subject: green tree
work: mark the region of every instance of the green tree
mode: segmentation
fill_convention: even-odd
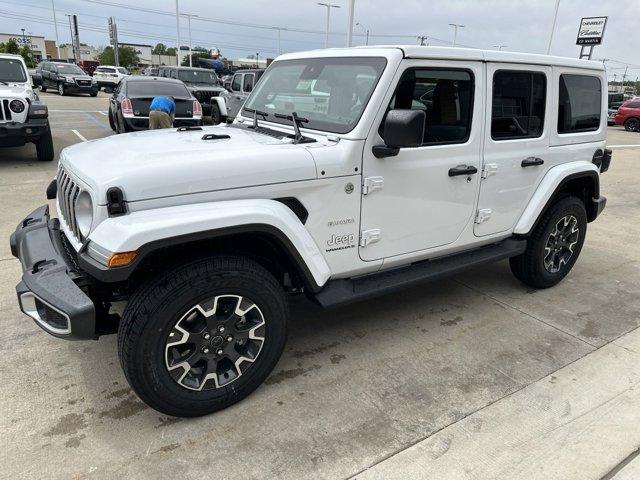
[[[20,48],[18,44],[14,39],[11,39],[6,42],[0,43],[0,53],[16,54],[20,54]]]
[[[152,54],[159,55],[165,55],[167,50],[167,46],[162,43],[158,43],[154,48],[153,47]]]
[[[194,49],[191,56],[192,56],[192,62],[193,66],[197,66],[197,59],[200,58],[206,58],[211,59],[211,54],[207,51],[195,51],[195,49]],[[189,66],[189,55],[187,55],[183,58],[182,62],[182,66]]]
[[[37,63],[35,59],[34,54],[31,48],[27,45],[23,45],[20,49],[20,54],[23,58],[28,69],[29,68],[35,68]]]
[[[138,65],[139,61],[139,58],[134,48],[124,46],[126,47],[119,47],[119,61],[120,65],[128,67]],[[113,47],[107,46],[98,56],[99,62],[103,65],[115,65],[115,56]]]
[[[168,48],[167,48],[164,54],[164,55],[171,56],[176,56],[176,48],[172,47]]]

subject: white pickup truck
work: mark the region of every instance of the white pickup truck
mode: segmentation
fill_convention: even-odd
[[[57,219],[43,206],[24,218],[11,238],[12,253],[21,260],[24,272],[17,289],[21,310],[52,336],[82,340],[117,331],[120,361],[131,387],[149,406],[172,416],[198,416],[229,406],[257,388],[272,371],[285,346],[290,296],[303,294],[328,309],[460,272],[464,269],[508,258],[514,275],[531,288],[553,287],[570,272],[580,253],[589,223],[601,213],[607,200],[600,193],[600,175],[610,167],[611,151],[605,148],[607,113],[606,75],[601,63],[537,55],[452,48],[397,46],[325,50],[283,55],[271,64],[231,125],[138,132],[77,144],[62,151],[57,179],[48,190],[52,198],[57,185]],[[127,302],[121,318],[111,306],[115,302]]]
[[[19,147],[29,143],[34,143],[36,147],[37,157],[39,161],[50,161],[54,159],[54,147],[49,123],[47,106],[39,100],[38,96],[33,90],[32,82],[24,61],[20,55],[0,54],[0,147]]]

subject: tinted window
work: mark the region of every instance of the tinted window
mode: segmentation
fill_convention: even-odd
[[[394,109],[402,109],[423,110],[426,115],[426,123],[423,144],[461,143],[467,140],[470,134],[473,99],[473,78],[468,71],[432,69],[410,69],[404,73],[389,106],[389,110]],[[383,137],[384,120],[379,131]]]
[[[26,78],[26,73],[20,61],[7,58],[3,58],[5,59],[0,59],[0,81],[7,82],[25,82],[27,77]]]
[[[113,68],[102,67],[98,67],[97,70],[98,72],[109,73],[115,73],[115,69]]]
[[[167,96],[171,96],[179,98],[189,98],[190,95],[185,86],[178,83],[159,81],[139,81],[129,82],[127,88],[127,95],[133,97],[144,97]]]
[[[546,94],[546,78],[544,74],[540,73],[516,71],[499,71],[494,74],[493,85],[492,116],[491,135],[494,140],[504,140],[520,138],[532,138],[541,136],[544,125]]]
[[[597,130],[599,128],[602,106],[601,79],[592,76],[564,74],[560,76],[558,122],[558,133],[566,133]]]
[[[231,86],[231,90],[236,91],[240,91],[241,89],[241,81],[242,75],[238,74],[236,74],[233,78],[233,80]]]
[[[626,104],[622,105],[626,108],[640,108],[640,101],[638,102],[630,102]]]
[[[178,71],[178,78],[183,81],[189,83],[213,84],[217,84],[217,77],[214,71],[194,70],[182,70]]]
[[[60,64],[55,66],[55,68],[59,74],[72,75],[87,75],[82,69],[75,65],[71,64]]]
[[[243,86],[243,91],[248,93],[252,91],[254,80],[254,75],[252,74],[246,74],[244,75]]]

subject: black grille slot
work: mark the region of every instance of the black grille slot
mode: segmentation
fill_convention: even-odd
[[[63,330],[68,328],[68,321],[66,317],[55,310],[46,305],[37,299],[35,299],[36,308],[41,320],[54,328]]]
[[[11,111],[9,107],[9,100],[5,99],[3,101],[4,119],[8,121],[12,119]]]

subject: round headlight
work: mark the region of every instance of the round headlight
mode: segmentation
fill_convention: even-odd
[[[22,113],[25,109],[25,105],[22,101],[18,100],[12,100],[9,105],[10,108],[12,112],[17,113]]]
[[[84,191],[80,193],[75,202],[75,211],[76,223],[82,236],[86,238],[91,230],[93,218],[93,208],[91,196],[88,192]]]

